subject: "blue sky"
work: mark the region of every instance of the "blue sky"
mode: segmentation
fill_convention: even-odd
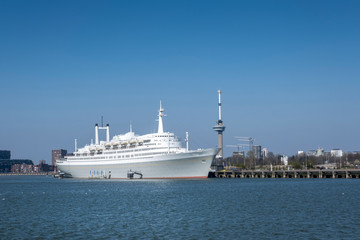
[[[74,139],[78,139],[79,146],[89,143],[94,134],[93,126],[104,116],[104,122],[110,124],[111,135],[126,132],[131,120],[135,133],[145,134],[156,130],[156,115],[161,99],[167,115],[164,121],[164,128],[184,138],[186,130],[190,132],[190,148],[217,147],[217,135],[212,129],[217,119],[217,90],[222,89],[225,146],[238,143],[234,136],[250,136],[256,139],[255,144],[259,144],[276,153],[294,154],[299,150],[340,148],[346,151],[360,150],[359,135],[360,113],[359,109],[360,65],[360,1],[130,1],[33,1],[1,0],[0,5],[0,76],[1,89],[0,100],[2,112],[0,120],[0,149],[12,150],[12,158],[29,158],[37,163],[39,159],[51,160],[51,150],[61,148],[73,151]],[[226,147],[224,151],[225,156],[230,156],[234,148]]]

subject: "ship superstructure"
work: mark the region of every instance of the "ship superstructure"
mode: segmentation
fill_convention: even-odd
[[[128,133],[120,135],[115,135],[110,141],[110,125],[99,127],[96,123],[95,128],[95,144],[91,144],[75,150],[73,154],[57,161],[57,165],[60,171],[70,175],[76,178],[127,178],[132,173],[136,173],[144,178],[207,178],[212,161],[218,152],[218,148],[210,149],[202,149],[190,151],[186,148],[183,148],[180,140],[172,132],[164,132],[163,125],[164,110],[160,102],[160,107],[158,115],[158,132],[144,135],[137,135],[133,132],[131,127]],[[99,129],[106,129],[106,141],[99,141],[98,134]]]

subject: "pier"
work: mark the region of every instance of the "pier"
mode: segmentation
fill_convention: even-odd
[[[208,178],[332,178],[336,178],[353,179],[351,178],[360,179],[360,169],[334,169],[312,170],[272,170],[274,171],[267,170],[247,170],[234,169],[230,170],[224,170],[210,171]]]

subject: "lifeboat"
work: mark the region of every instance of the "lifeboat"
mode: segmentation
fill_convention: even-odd
[[[100,152],[104,150],[104,148],[102,147],[98,147],[97,146],[96,151]]]

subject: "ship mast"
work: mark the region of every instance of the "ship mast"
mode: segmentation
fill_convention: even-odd
[[[158,123],[158,133],[163,133],[163,121],[162,117],[166,115],[163,113],[164,111],[163,107],[162,109],[161,100],[160,102],[160,106],[159,113],[158,118],[159,116]]]

